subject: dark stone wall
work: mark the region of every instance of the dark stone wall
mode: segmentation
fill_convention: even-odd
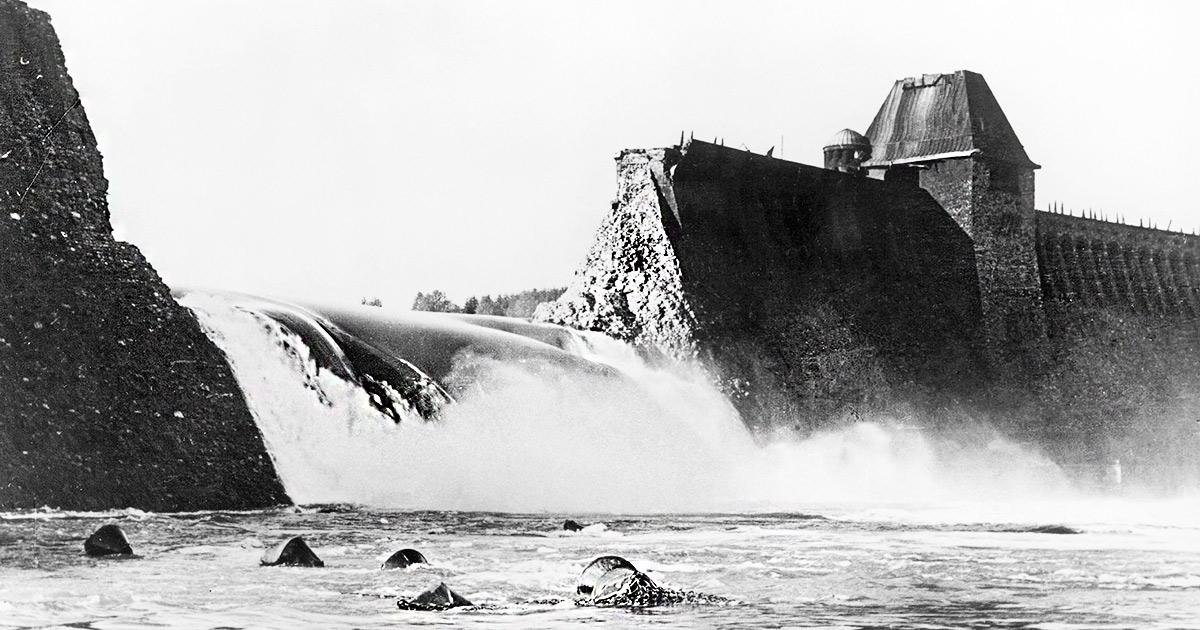
[[[288,502],[239,388],[222,354],[205,336],[191,312],[180,306],[135,246],[112,239],[101,158],[47,15],[12,0],[0,0],[0,509],[50,506],[73,509],[136,508],[159,510],[250,508]]]
[[[1055,313],[1071,312],[1061,306],[1070,304],[1131,314],[1191,320],[1200,316],[1200,237],[1054,213],[1038,212],[1037,246],[1041,286],[1046,301],[1058,304]],[[1061,329],[1068,323],[1056,320],[1055,327]]]
[[[1050,448],[1057,460],[1072,465],[1105,464],[1120,460],[1129,480],[1166,489],[1192,485],[1200,478],[1200,461],[1195,457],[1200,441],[1195,422],[1200,412],[1200,317],[1200,237],[1046,212],[1037,212],[1036,244],[1048,337],[1043,347],[1044,367],[1029,393],[1040,408],[1036,423],[1025,432]]]
[[[973,242],[978,272],[984,323],[983,343],[994,373],[1010,375],[1027,373],[1035,367],[1040,349],[1046,338],[1046,322],[1043,309],[1035,244],[1034,173],[1031,167],[973,158],[933,162],[920,172],[919,182],[966,232]]]
[[[627,190],[631,177],[655,195],[630,208],[623,193],[565,297],[539,315],[551,321],[609,332],[625,326],[624,338],[640,339],[639,322],[656,322],[663,299],[644,300],[628,277],[647,274],[643,266],[597,274],[594,260],[651,261],[654,268],[667,269],[668,302],[684,306],[665,311],[677,314],[689,345],[717,371],[749,423],[756,425],[807,418],[813,425],[847,409],[896,402],[898,398],[951,397],[978,382],[980,362],[976,353],[981,315],[971,240],[926,192],[914,186],[877,181],[694,141],[682,149],[624,152],[618,160],[619,191]],[[621,235],[657,228],[656,248],[647,249]],[[620,304],[625,317],[595,318],[592,304]]]
[[[814,422],[843,409],[893,403],[898,399],[960,392],[977,377],[976,353],[981,315],[971,241],[924,190],[783,161],[694,141],[674,167],[672,188],[681,228],[667,230],[679,259],[684,288],[700,323],[699,333],[718,365],[731,366],[736,375],[757,375],[758,385],[748,384],[753,398],[764,401],[761,390],[783,392]],[[770,409],[755,410],[757,418],[778,414],[781,401],[773,400]]]

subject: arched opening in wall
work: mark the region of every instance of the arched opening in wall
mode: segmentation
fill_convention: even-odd
[[[1062,249],[1065,259],[1065,263],[1063,267],[1069,289],[1067,294],[1069,301],[1075,301],[1083,299],[1082,291],[1083,283],[1082,265],[1079,258],[1076,240],[1072,236],[1064,235],[1062,239]]]
[[[1098,280],[1094,258],[1091,250],[1089,241],[1084,238],[1075,238],[1073,246],[1078,263],[1080,295],[1084,303],[1090,306],[1098,306],[1097,299],[1099,295],[1098,286]]]
[[[1072,284],[1069,265],[1064,252],[1069,248],[1069,241],[1064,235],[1057,235],[1052,238],[1047,270],[1049,275],[1052,294],[1053,299],[1069,302],[1075,298],[1074,288]]]
[[[1089,241],[1088,248],[1091,254],[1091,261],[1095,269],[1097,302],[1105,308],[1113,305],[1114,298],[1111,269],[1107,259],[1107,243],[1099,241]]]
[[[1045,299],[1061,299],[1054,278],[1056,271],[1051,261],[1053,254],[1054,238],[1037,238],[1036,243],[1036,253],[1042,294]]]
[[[1110,241],[1105,245],[1106,258],[1109,264],[1113,285],[1113,294],[1116,301],[1113,305],[1132,312],[1136,309],[1132,286],[1121,245],[1115,241]]]
[[[1193,289],[1193,279],[1188,270],[1184,254],[1177,250],[1172,250],[1169,259],[1175,281],[1178,298],[1180,302],[1182,315],[1189,318],[1195,318],[1197,314],[1197,306]]]
[[[1193,308],[1193,316],[1200,316],[1200,262],[1195,256],[1188,254],[1182,255],[1182,263],[1184,267],[1184,272],[1187,279],[1187,287],[1190,301]]]
[[[1154,259],[1154,255],[1152,251],[1144,247],[1137,250],[1137,259],[1144,281],[1147,302],[1149,307],[1148,312],[1153,315],[1164,315],[1167,311],[1167,307],[1165,297],[1163,293],[1161,279],[1158,274]]]
[[[1073,301],[1078,299],[1078,290],[1076,282],[1076,271],[1073,266],[1074,262],[1071,239],[1065,235],[1060,235],[1056,238],[1057,272],[1057,277],[1062,298],[1067,301]]]
[[[1126,272],[1129,279],[1133,309],[1135,313],[1144,315],[1152,313],[1149,295],[1147,291],[1147,278],[1141,266],[1136,249],[1122,247],[1122,257],[1124,261]]]
[[[1168,315],[1181,315],[1185,314],[1180,287],[1180,283],[1177,278],[1171,262],[1172,252],[1168,250],[1156,250],[1154,255],[1157,272],[1162,283]]]

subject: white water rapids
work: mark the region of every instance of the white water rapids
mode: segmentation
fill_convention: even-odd
[[[483,358],[460,357],[476,382],[435,423],[413,418],[398,424],[373,409],[364,390],[314,366],[300,339],[270,320],[237,309],[224,297],[195,293],[180,300],[197,314],[207,334],[227,354],[290,496],[300,504],[340,502],[391,508],[506,511],[671,512],[790,510],[821,504],[862,505],[938,505],[959,501],[1012,501],[1049,506],[1070,494],[1065,478],[1050,461],[986,431],[964,432],[953,439],[930,436],[887,417],[857,423],[801,440],[784,435],[766,442],[751,435],[726,400],[697,369],[654,369],[623,344],[597,335],[587,336],[587,358],[617,367],[638,386],[588,375],[557,372]]]
[[[930,435],[890,417],[850,424],[807,438],[751,436],[724,398],[695,369],[655,370],[624,345],[592,335],[578,338],[581,354],[621,369],[627,380],[584,373],[572,360],[546,365],[463,356],[452,375],[471,383],[436,422],[406,417],[398,424],[372,407],[368,393],[317,366],[301,341],[268,318],[241,310],[225,297],[193,293],[182,299],[227,354],[289,494],[300,504],[351,503],[340,506],[281,507],[243,512],[149,514],[136,510],[78,514],[47,509],[0,513],[0,627],[380,628],[435,625],[469,628],[562,628],[602,623],[612,626],[846,628],[1200,630],[1200,504],[1195,495],[1149,500],[1126,496],[1088,496],[1072,490],[1052,463],[983,429]],[[592,558],[611,554],[622,555],[662,586],[728,597],[730,604],[634,609],[575,605],[575,578]],[[139,556],[126,561],[84,556],[83,539],[108,521],[121,524]],[[324,569],[258,566],[263,550],[301,534],[326,564]],[[478,605],[439,613],[400,610],[395,602],[443,582]],[[402,570],[379,571],[382,561],[401,548],[419,549],[431,562]],[[577,533],[562,530],[567,516],[589,525]]]

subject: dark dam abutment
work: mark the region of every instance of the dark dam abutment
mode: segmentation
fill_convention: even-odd
[[[845,407],[905,396],[952,396],[977,384],[985,367],[979,350],[982,318],[973,247],[967,235],[924,189],[808,166],[694,140],[681,147],[624,151],[617,159],[618,191],[613,210],[601,227],[585,261],[563,298],[538,310],[537,319],[602,332],[679,357],[697,356],[707,361],[750,424],[768,424],[823,417]]]
[[[0,509],[51,507],[86,510],[127,507],[161,511],[260,507],[289,502],[226,359],[201,330],[193,314],[173,300],[169,290],[135,246],[113,239],[101,155],[48,16],[14,0],[0,0],[0,247]]]

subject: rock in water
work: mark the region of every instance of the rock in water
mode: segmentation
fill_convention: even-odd
[[[1061,525],[1043,525],[1031,528],[1028,531],[1032,533],[1058,534],[1063,535],[1078,534],[1083,533],[1079,530]]]
[[[397,603],[398,607],[405,610],[443,610],[456,607],[473,606],[473,603],[454,592],[444,583],[440,583],[439,585],[422,593],[413,599],[400,598]]]
[[[591,605],[601,607],[623,607],[638,608],[687,604],[723,604],[729,602],[725,598],[692,591],[682,591],[660,587],[647,575],[639,571],[628,561],[618,556],[604,556],[597,558],[583,570],[577,584],[577,591],[582,597],[576,600],[576,605]]]
[[[1083,534],[1081,530],[1076,529],[1062,525],[1040,525],[1036,526],[1007,527],[991,530],[1002,533],[1034,533],[1064,535]]]
[[[623,568],[636,571],[635,567],[627,560],[618,556],[602,556],[593,560],[581,573],[577,581],[577,594],[591,596],[599,578],[612,569]]]
[[[132,555],[133,551],[122,529],[114,524],[106,524],[98,529],[87,538],[84,544],[85,553],[90,556],[127,555]]]
[[[428,564],[427,560],[420,552],[413,549],[403,549],[392,554],[381,566],[383,570],[405,568],[414,564]]]
[[[563,530],[572,532],[581,531],[585,527],[576,521],[571,519],[566,519],[563,525]]]
[[[415,601],[420,604],[431,606],[456,607],[457,606],[471,606],[473,603],[454,592],[442,582],[438,586],[423,593],[417,597]]]
[[[663,603],[665,591],[645,574],[630,567],[617,567],[606,572],[596,581],[591,602],[597,606],[651,606]]]
[[[618,567],[607,572],[598,579],[591,600],[579,602],[599,607],[615,607],[642,608],[664,606],[714,604],[726,604],[729,600],[723,597],[690,591],[685,591],[660,587],[647,574],[625,567]]]
[[[261,566],[290,566],[323,567],[324,563],[311,549],[301,537],[297,536],[290,539],[265,552],[261,559]]]

